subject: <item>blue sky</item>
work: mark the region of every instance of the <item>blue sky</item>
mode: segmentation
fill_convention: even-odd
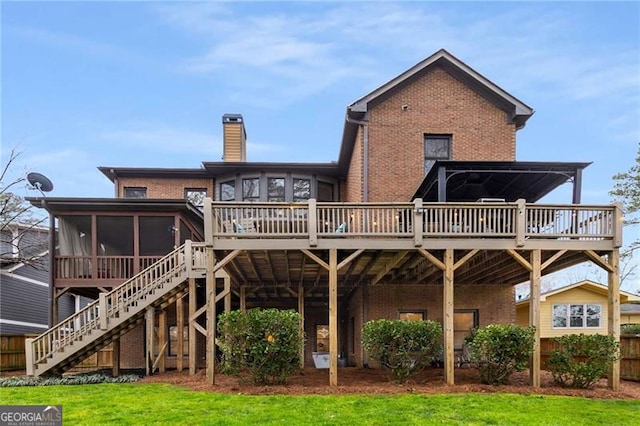
[[[191,3],[159,2],[1,2],[2,105],[2,160],[13,146],[23,152],[13,172],[36,170],[48,176],[56,184],[51,196],[111,197],[113,185],[97,170],[96,166],[199,167],[202,161],[221,160],[221,116],[228,112],[244,114],[248,137],[249,161],[336,161],[347,105],[443,47],[537,111],[517,137],[517,160],[530,161],[594,161],[584,174],[583,203],[608,203],[613,174],[631,167],[640,139],[640,4],[636,2],[539,2],[527,3],[505,2],[238,2]],[[568,185],[548,200],[570,203],[570,189]]]

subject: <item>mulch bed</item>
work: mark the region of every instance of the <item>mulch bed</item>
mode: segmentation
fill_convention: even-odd
[[[172,384],[195,390],[221,393],[267,395],[274,394],[297,395],[322,394],[391,394],[414,393],[423,394],[476,392],[477,393],[508,393],[576,396],[599,399],[640,399],[640,382],[622,380],[620,390],[616,392],[608,389],[606,379],[600,380],[592,390],[564,388],[554,385],[550,373],[542,372],[540,389],[529,385],[528,371],[514,374],[508,385],[494,386],[480,384],[477,370],[473,368],[455,369],[455,385],[445,385],[442,369],[429,369],[401,385],[390,381],[386,371],[380,369],[342,368],[338,369],[338,386],[334,387],[329,386],[329,371],[306,367],[302,372],[291,377],[286,385],[268,386],[258,386],[238,380],[238,378],[222,374],[215,374],[215,385],[208,384],[203,370],[192,376],[187,371],[180,373],[172,371],[143,378],[141,383],[159,382]]]

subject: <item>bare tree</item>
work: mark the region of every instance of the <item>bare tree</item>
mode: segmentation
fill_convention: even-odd
[[[26,184],[27,180],[26,175],[21,175],[15,178],[9,178],[9,171],[21,154],[14,147],[2,169],[0,176],[0,261],[3,265],[19,263],[28,263],[37,267],[42,259],[42,255],[48,248],[48,229],[43,227],[45,219],[34,216],[31,205],[13,191],[22,184]]]

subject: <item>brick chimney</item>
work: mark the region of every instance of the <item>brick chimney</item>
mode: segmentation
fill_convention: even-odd
[[[224,114],[222,118],[223,126],[223,162],[246,162],[246,134],[242,114]]]

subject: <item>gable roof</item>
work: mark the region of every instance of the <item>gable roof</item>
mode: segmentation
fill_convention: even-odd
[[[375,101],[419,74],[427,72],[435,67],[440,67],[455,78],[475,91],[480,95],[507,113],[517,129],[524,127],[525,123],[535,112],[532,108],[485,77],[443,48],[433,54],[366,95],[357,100],[347,107],[338,163],[343,171],[347,167],[352,154],[359,123],[358,121],[364,119],[369,109],[369,104]]]
[[[442,67],[450,74],[476,91],[500,108],[511,114],[511,118],[519,128],[523,127],[527,119],[534,113],[533,109],[489,80],[444,49],[440,49],[432,55],[407,70],[363,97],[357,100],[347,108],[352,112],[367,112],[368,104],[381,96],[394,89],[418,73],[424,72],[435,66]]]
[[[576,288],[581,288],[588,291],[606,296],[608,293],[608,286],[588,280],[585,280],[558,288],[541,294],[541,302],[546,301],[547,298]],[[620,302],[640,302],[640,296],[621,290],[620,293]],[[516,304],[517,307],[529,305],[530,298],[520,300]]]

